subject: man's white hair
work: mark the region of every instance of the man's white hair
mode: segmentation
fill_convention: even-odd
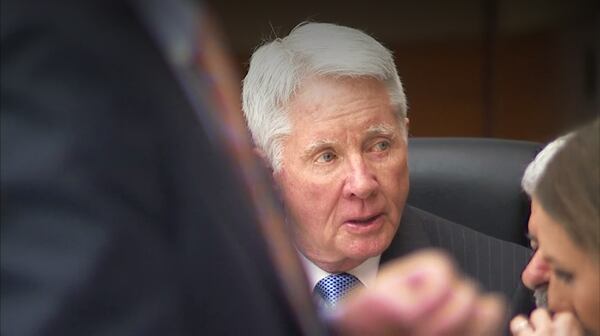
[[[256,146],[264,153],[275,172],[281,168],[282,139],[291,132],[291,124],[286,110],[286,106],[304,79],[314,76],[345,77],[358,78],[363,77],[374,78],[383,82],[388,90],[390,101],[397,114],[398,120],[406,118],[407,108],[406,98],[394,62],[391,52],[369,35],[357,29],[326,23],[302,23],[293,29],[287,37],[278,38],[259,47],[252,55],[248,72],[243,82],[243,109],[246,120]],[[403,129],[405,137],[407,130]]]
[[[541,151],[537,154],[535,158],[527,167],[524,173],[521,183],[523,189],[531,198],[539,180],[552,157],[563,147],[565,143],[572,135],[572,132],[556,139],[550,143]]]

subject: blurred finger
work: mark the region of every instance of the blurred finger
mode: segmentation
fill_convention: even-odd
[[[554,315],[553,325],[553,329],[554,335],[561,336],[563,335],[568,336],[575,336],[584,335],[583,328],[579,322],[572,313],[562,312],[564,313],[558,313]]]
[[[424,324],[423,334],[464,335],[469,326],[474,314],[475,309],[477,306],[479,291],[477,287],[472,281],[466,280],[457,280],[454,285],[454,288],[445,304],[439,307],[433,313],[428,319],[428,323]]]
[[[502,334],[502,324],[504,323],[507,312],[507,308],[506,302],[502,295],[489,294],[479,299],[479,300],[475,309],[469,328],[465,334],[468,335],[498,335]]]
[[[361,291],[353,295],[328,316],[333,327],[337,334],[346,336],[379,335],[402,335],[407,334],[409,323],[403,320],[403,316],[401,312],[400,313],[395,305],[395,300],[378,292],[368,291]]]
[[[520,315],[512,319],[510,325],[510,329],[513,336],[522,336],[533,335],[533,329],[527,318],[521,315]]]
[[[550,334],[552,327],[552,320],[548,311],[542,308],[538,308],[533,311],[530,316],[530,322],[537,334],[543,335]]]
[[[411,331],[427,323],[428,317],[432,315],[432,311],[445,306],[451,292],[455,277],[453,263],[444,255],[434,251],[418,253],[391,263],[383,267],[374,286],[351,293],[343,303],[330,317],[336,329],[342,334],[347,335],[386,334],[411,334]]]
[[[429,251],[416,254],[398,262],[393,263],[381,271],[378,276],[378,282],[373,290],[395,299],[394,306],[401,320],[409,324],[418,324],[421,319],[429,317],[433,311],[445,305],[452,292],[456,276],[453,264],[447,256],[435,251]]]

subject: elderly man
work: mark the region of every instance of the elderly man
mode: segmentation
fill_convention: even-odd
[[[405,205],[409,184],[407,161],[407,140],[408,126],[406,98],[390,51],[368,35],[356,29],[325,23],[306,23],[298,26],[286,37],[264,44],[253,53],[243,89],[243,109],[257,149],[270,166],[295,238],[295,244],[303,259],[316,296],[321,297],[325,307],[335,306],[341,295],[356,284],[371,286],[377,274],[380,263],[426,247],[437,247],[448,251],[458,262],[463,271],[477,279],[485,289],[502,292],[521,308],[527,307],[527,293],[521,290],[519,276],[528,259],[526,248],[492,238]]]

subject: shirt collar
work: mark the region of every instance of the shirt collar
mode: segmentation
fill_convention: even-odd
[[[356,267],[346,272],[355,276],[367,287],[373,286],[379,267],[380,255],[368,259]],[[329,275],[334,274],[324,271],[303,255],[303,254],[299,252],[300,258],[308,276],[311,291],[321,279]]]

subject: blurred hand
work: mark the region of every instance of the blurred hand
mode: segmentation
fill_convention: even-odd
[[[585,335],[581,325],[572,313],[566,312],[556,313],[552,317],[546,309],[538,308],[531,313],[529,321],[526,317],[521,315],[516,317],[511,321],[510,326],[511,332],[513,336],[547,335],[565,335],[572,336]]]
[[[444,253],[427,250],[396,261],[381,269],[375,285],[352,293],[333,314],[332,319],[334,328],[342,335],[494,335],[500,334],[506,311],[504,301],[498,296],[480,293],[477,285],[459,275],[451,260]]]

